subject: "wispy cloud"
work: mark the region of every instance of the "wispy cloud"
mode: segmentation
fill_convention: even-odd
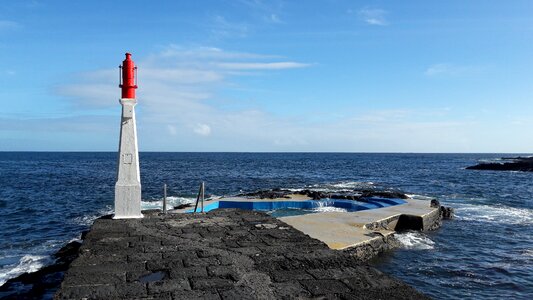
[[[461,65],[446,63],[437,63],[439,64],[434,64],[428,67],[424,72],[425,75],[431,77],[457,77],[475,75],[480,74],[484,72],[486,68],[485,67],[468,65]]]
[[[287,70],[293,67],[309,67],[304,63],[286,61],[280,64],[277,56],[240,52],[232,52],[217,48],[201,47],[193,48],[170,46],[157,53],[144,57],[134,57],[139,67],[138,114],[140,146],[142,150],[195,151],[392,151],[415,151],[429,152],[482,150],[476,146],[480,141],[476,134],[480,125],[470,120],[454,119],[447,109],[428,110],[394,109],[371,111],[343,111],[343,116],[324,122],[323,118],[287,117],[252,106],[225,106],[226,101],[239,101],[228,97],[223,90],[229,86],[233,86],[236,79],[245,76],[250,76],[249,70]],[[116,84],[117,70],[109,69],[85,73],[81,81],[58,87],[57,92],[66,97],[82,111],[107,110],[117,113],[119,106],[117,99],[119,94]],[[88,130],[87,136],[92,137],[90,120],[86,119],[77,136],[83,136],[83,130]],[[112,120],[105,123],[109,132],[116,132],[116,125]],[[95,127],[104,130],[101,119],[95,118]],[[57,127],[69,125],[70,119],[62,122],[54,121]],[[338,113],[338,109],[332,108],[330,113]],[[319,112],[316,116],[323,116],[325,112]],[[109,118],[110,112],[104,114]]]
[[[208,124],[202,123],[200,123],[193,126],[193,131],[197,134],[203,136],[209,136],[211,133],[211,128]]]
[[[243,6],[248,9],[251,15],[258,19],[268,23],[279,24],[285,23],[281,16],[283,13],[283,9],[284,5],[283,1],[275,0],[261,1],[263,0],[239,0],[238,2]]]
[[[235,22],[227,20],[224,16],[218,15],[212,16],[211,31],[213,37],[218,38],[242,38],[248,36],[250,30],[250,26],[246,23],[242,22]]]
[[[389,23],[387,19],[388,12],[384,10],[380,9],[370,8],[363,8],[357,12],[358,17],[365,22],[370,25],[383,26],[389,25]]]
[[[268,22],[280,24],[285,23],[280,19],[279,15],[273,13],[269,15],[266,19]]]
[[[310,64],[294,62],[278,62],[256,63],[242,63],[239,62],[235,63],[219,63],[218,66],[224,69],[237,70],[276,70],[287,69],[302,68],[310,66]]]
[[[21,27],[21,25],[17,22],[12,21],[8,20],[0,20],[0,32],[3,31],[5,31],[17,29]]]
[[[145,132],[150,132],[149,139],[161,134],[184,139],[196,136],[220,138],[227,137],[245,137],[257,139],[261,125],[271,122],[267,114],[256,109],[220,110],[217,105],[210,104],[210,101],[222,101],[216,97],[221,88],[232,84],[232,79],[236,76],[247,76],[247,72],[234,72],[238,71],[263,70],[279,70],[308,67],[309,64],[290,61],[270,62],[276,56],[237,52],[231,52],[216,48],[201,47],[195,48],[185,48],[177,46],[172,46],[145,58],[134,58],[139,66],[138,83],[140,87],[138,93],[139,103],[142,103],[142,110],[139,114]],[[110,69],[90,72],[77,76],[81,81],[56,87],[57,93],[67,98],[80,109],[102,109],[116,107],[118,102],[112,100],[118,98],[118,90],[116,86],[117,70]]]

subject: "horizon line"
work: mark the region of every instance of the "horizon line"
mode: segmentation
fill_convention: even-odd
[[[533,154],[533,152],[395,152],[391,151],[389,152],[385,151],[381,152],[357,151],[352,152],[348,151],[139,151],[139,153],[239,153],[248,154],[246,153],[255,154]],[[89,150],[85,151],[75,150],[0,150],[0,153],[118,153],[118,151],[103,151]]]

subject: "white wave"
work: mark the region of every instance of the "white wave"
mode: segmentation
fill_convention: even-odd
[[[424,250],[434,249],[435,242],[430,239],[421,232],[413,232],[409,231],[409,232],[400,233],[396,233],[395,236],[402,246],[402,247],[407,249]]]
[[[527,249],[523,251],[522,251],[521,255],[527,257],[533,257],[533,249]]]
[[[351,191],[355,189],[372,189],[375,187],[373,182],[348,181],[341,182],[324,184],[316,184],[307,187],[316,191],[327,192]]]
[[[72,221],[77,224],[88,226],[92,225],[94,221],[95,220],[100,217],[106,215],[113,214],[114,212],[113,208],[111,205],[107,205],[106,207],[93,214],[86,215],[79,217],[73,219]]]
[[[517,208],[505,206],[477,205],[454,203],[455,213],[457,220],[474,221],[491,223],[520,224],[524,225],[533,224],[533,210],[525,208]]]
[[[177,206],[184,204],[190,204],[195,202],[197,200],[194,198],[189,198],[173,196],[168,196],[167,199],[167,209],[172,209]],[[143,210],[150,209],[162,209],[163,205],[163,200],[161,199],[162,200],[148,201],[141,201],[141,207]]]
[[[291,192],[297,192],[302,190],[302,188],[283,188],[283,190],[287,190]]]
[[[351,189],[356,188],[373,186],[375,184],[372,182],[366,182],[350,181],[346,181],[348,182],[343,182],[332,184],[330,185],[333,187],[344,189]]]
[[[416,194],[406,194],[409,198],[417,200],[428,200],[437,199],[434,197],[427,196]]]
[[[329,206],[321,206],[323,207],[318,207],[313,209],[313,211],[318,212],[347,212],[347,209],[337,207]]]
[[[4,284],[8,279],[13,278],[24,273],[29,273],[34,272],[47,265],[51,263],[53,260],[50,256],[28,255],[24,255],[19,261],[18,265],[10,265],[3,267],[0,271],[0,286]]]

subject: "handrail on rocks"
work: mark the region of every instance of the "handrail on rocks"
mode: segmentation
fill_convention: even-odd
[[[201,199],[201,210],[202,214],[204,211],[204,207],[205,189],[205,184],[203,180],[200,185],[199,191],[197,196],[196,205],[195,203],[194,213],[198,212],[197,211],[198,205]]]
[[[163,190],[163,195],[164,193],[163,200],[163,213],[166,214],[167,212],[167,185],[168,184],[164,183]]]

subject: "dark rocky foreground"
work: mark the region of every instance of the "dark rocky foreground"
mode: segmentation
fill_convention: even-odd
[[[54,263],[35,272],[22,274],[9,280],[0,287],[0,299],[51,299],[58,288],[64,277],[64,273],[68,268],[70,264],[78,255],[81,242],[74,241],[67,244],[52,256],[56,259]]]
[[[509,158],[502,158],[501,162],[486,163],[482,163],[472,166],[467,167],[466,169],[481,170],[486,170],[509,171],[518,171],[533,172],[533,157],[513,157]]]
[[[202,214],[182,214],[161,216],[154,212],[142,219],[120,220],[100,219],[95,222],[80,250],[80,255],[71,265],[55,298],[60,299],[286,299],[292,298],[311,299],[428,299],[413,288],[361,262],[348,252],[331,250],[322,242],[315,240],[267,214],[251,211],[225,209]]]

